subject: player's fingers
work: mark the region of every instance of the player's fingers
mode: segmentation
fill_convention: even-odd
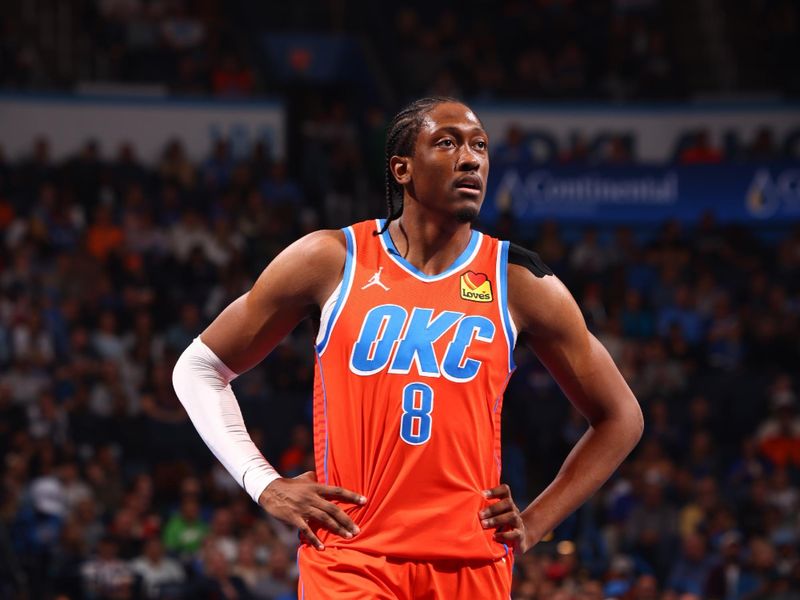
[[[324,485],[319,485],[317,488],[317,493],[325,498],[335,498],[349,503],[361,505],[365,504],[367,499],[363,496],[359,494],[341,487]]]
[[[326,513],[342,527],[349,532],[353,535],[360,533],[360,529],[358,527],[346,513],[334,504],[320,499],[320,503],[314,506]]]
[[[498,532],[492,536],[495,541],[516,547],[522,547],[524,540],[524,532],[518,529]]]
[[[349,528],[341,524],[329,514],[323,510],[315,507],[312,507],[309,512],[309,516],[330,531],[348,539],[352,538],[353,534],[349,529]]]
[[[491,489],[483,491],[483,495],[488,498],[511,498],[511,492],[510,487],[506,484],[503,484]]]
[[[513,501],[509,498],[507,498],[486,507],[479,512],[479,516],[482,518],[486,518],[506,512],[514,510],[515,507]]]
[[[518,512],[507,512],[506,513],[485,519],[482,519],[481,523],[484,528],[503,527],[518,528],[522,526],[522,520]]]
[[[324,550],[324,546],[317,536],[314,533],[305,520],[299,517],[296,518],[295,524],[298,528],[301,536],[317,549],[320,550]]]

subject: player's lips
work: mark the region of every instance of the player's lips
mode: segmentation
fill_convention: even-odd
[[[461,177],[460,177],[455,181],[454,186],[457,190],[477,194],[479,194],[483,188],[483,183],[480,177],[476,175],[466,175]]]

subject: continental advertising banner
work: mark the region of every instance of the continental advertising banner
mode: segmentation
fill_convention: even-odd
[[[587,168],[560,166],[548,167],[518,166],[492,170],[485,205],[481,214],[482,220],[493,223],[502,212],[509,211],[523,224],[549,219],[564,221],[605,223],[657,223],[669,218],[694,223],[704,213],[710,211],[722,222],[778,223],[800,220],[800,164],[783,163],[767,165],[708,165],[661,167],[619,167]]]

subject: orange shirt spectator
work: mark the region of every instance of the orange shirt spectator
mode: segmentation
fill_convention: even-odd
[[[781,390],[772,397],[773,415],[762,424],[758,432],[759,448],[763,455],[774,465],[780,469],[790,465],[800,468],[800,418],[795,417],[795,406],[796,400],[794,394],[791,390]]]
[[[251,96],[254,85],[254,77],[252,71],[248,68],[242,65],[235,57],[229,56],[224,60],[222,64],[213,71],[212,76],[212,87],[214,94],[222,96],[234,97]]]
[[[86,245],[89,252],[98,259],[104,261],[111,252],[121,247],[124,241],[124,236],[122,228],[113,222],[109,208],[104,206],[100,206],[96,209],[94,222],[87,231]]]
[[[685,149],[680,153],[679,160],[680,164],[717,164],[722,162],[723,156],[721,152],[710,144],[707,131],[704,130],[697,133],[693,144]]]
[[[10,202],[0,197],[0,230],[5,230],[11,223],[14,220],[15,214],[13,207]]]

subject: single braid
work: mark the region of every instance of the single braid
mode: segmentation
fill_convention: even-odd
[[[387,217],[383,226],[379,231],[375,231],[373,235],[379,235],[387,230],[391,221],[398,219],[403,214],[403,188],[396,180],[391,172],[390,161],[393,156],[413,156],[414,148],[418,134],[426,114],[436,106],[443,103],[459,103],[461,102],[451,97],[435,96],[420,99],[408,105],[395,115],[388,127],[387,139],[385,147],[385,194],[387,206]]]

